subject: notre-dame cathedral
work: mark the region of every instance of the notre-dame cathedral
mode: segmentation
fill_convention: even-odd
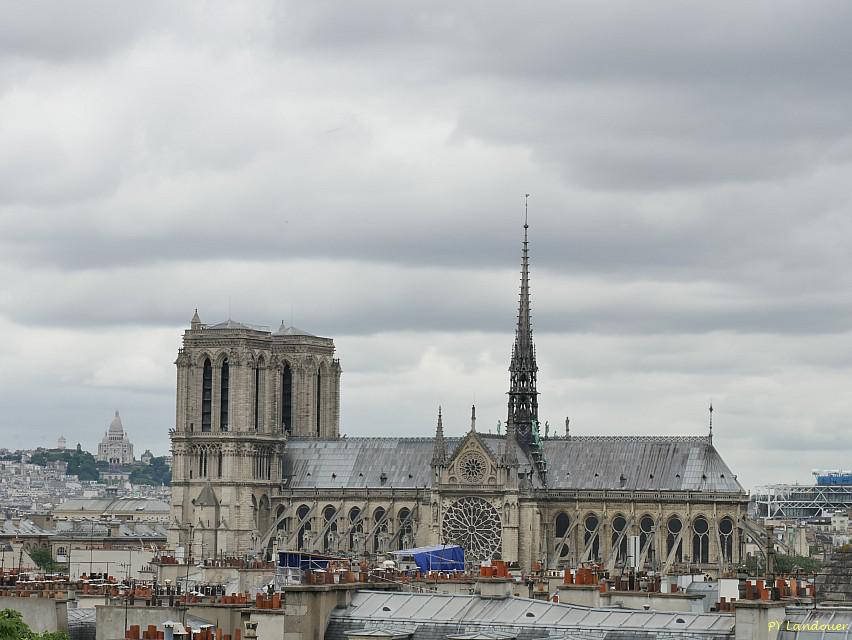
[[[468,433],[462,438],[444,437],[440,409],[433,437],[339,437],[341,367],[332,341],[283,324],[277,331],[232,321],[207,325],[195,313],[177,356],[177,416],[171,439],[174,454],[170,546],[190,546],[195,557],[209,558],[220,554],[269,556],[275,549],[300,549],[363,557],[416,546],[447,543],[461,544],[469,561],[500,558],[528,569],[537,561],[550,568],[595,561],[613,570],[628,565],[670,573],[686,564],[713,574],[725,573],[740,561],[748,496],[714,447],[711,436],[575,436],[566,429],[563,436],[542,435],[538,419],[537,365],[530,315],[528,228],[525,223],[522,247],[519,311],[511,357],[505,435],[477,432],[473,408]]]

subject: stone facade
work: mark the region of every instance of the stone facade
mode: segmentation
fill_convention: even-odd
[[[115,415],[105,436],[99,444],[98,449],[97,460],[109,462],[112,465],[120,465],[134,462],[133,446],[123,428],[123,425],[117,409]]]
[[[232,321],[209,326],[201,323],[196,311],[177,358],[177,421],[172,435],[172,542],[186,544],[191,525],[195,552],[213,555],[221,551],[240,552],[254,547],[258,534],[270,521],[270,497],[280,484],[284,448],[288,437],[339,438],[339,393],[341,366],[335,357],[333,340],[311,335],[283,324],[277,332]]]
[[[510,388],[505,435],[478,433],[474,408],[464,438],[445,438],[440,411],[433,438],[339,438],[340,364],[334,356],[334,342],[284,325],[276,332],[231,321],[208,327],[195,314],[177,357],[177,419],[171,435],[174,455],[170,545],[191,545],[193,557],[221,554],[270,556],[277,549],[302,549],[374,557],[402,548],[448,543],[462,544],[470,561],[501,558],[528,570],[537,563],[553,568],[595,561],[614,569],[632,564],[669,573],[687,564],[715,575],[730,571],[740,560],[748,497],[713,446],[712,437],[576,437],[568,432],[558,438],[539,431],[537,373],[530,317],[527,233],[524,229],[520,307],[510,369]]]

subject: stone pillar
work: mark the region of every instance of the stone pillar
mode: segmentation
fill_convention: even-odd
[[[247,395],[249,389],[246,385],[245,374],[247,369],[239,358],[229,358],[228,362],[229,366],[228,407],[228,431],[245,432],[248,428],[248,423],[246,411],[249,399]]]
[[[315,386],[315,369],[312,362],[302,367],[300,374],[300,379],[302,382],[300,392],[300,419],[301,427],[300,434],[310,438],[315,435],[314,416],[314,402],[313,402]]]
[[[217,362],[212,365],[212,382],[211,405],[211,432],[220,432],[220,402],[221,368]]]
[[[293,379],[293,433],[300,436],[311,436],[310,421],[311,416],[310,407],[310,367],[306,364],[300,364],[294,372]]]
[[[258,402],[256,403],[258,415],[258,431],[262,433],[268,432],[269,426],[267,415],[267,409],[269,393],[267,383],[269,375],[269,369],[265,366],[258,365],[259,369]]]
[[[280,429],[281,423],[281,411],[280,407],[281,395],[281,387],[283,371],[283,367],[270,365],[267,370],[266,383],[267,396],[266,401],[266,410],[265,419],[266,432],[271,432]]]
[[[187,391],[187,366],[184,360],[186,356],[180,357],[184,354],[179,354],[177,362],[176,381],[176,386],[177,390],[176,397],[176,410],[175,427],[176,431],[185,431],[187,427],[186,419],[187,417],[186,405]]]
[[[606,563],[613,548],[612,545],[612,531],[610,515],[605,516],[601,515],[598,530],[599,546],[601,562]]]
[[[332,362],[330,383],[329,388],[329,417],[330,421],[329,428],[329,437],[336,438],[340,436],[340,379],[342,371],[338,360],[333,360]]]

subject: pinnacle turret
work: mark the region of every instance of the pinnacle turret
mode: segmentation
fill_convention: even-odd
[[[433,454],[431,463],[433,467],[445,466],[447,459],[447,452],[446,443],[444,437],[441,408],[439,405],[435,439],[433,447]]]

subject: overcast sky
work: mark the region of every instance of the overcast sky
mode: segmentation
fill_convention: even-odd
[[[529,192],[534,330],[540,369],[540,415],[561,433],[567,415],[576,434],[705,434],[711,398],[716,446],[745,486],[787,481],[811,482],[810,469],[852,466],[852,3],[772,0],[764,2],[242,2],[0,2],[0,447],[53,446],[59,435],[93,450],[118,408],[137,450],[165,453],[174,416],[175,355],[196,306],[204,323],[235,320],[277,326],[281,320],[334,339],[343,365],[341,430],[351,435],[432,435],[439,402],[449,434],[463,434],[474,398],[483,431],[505,418],[508,363],[515,319],[524,192]]]

